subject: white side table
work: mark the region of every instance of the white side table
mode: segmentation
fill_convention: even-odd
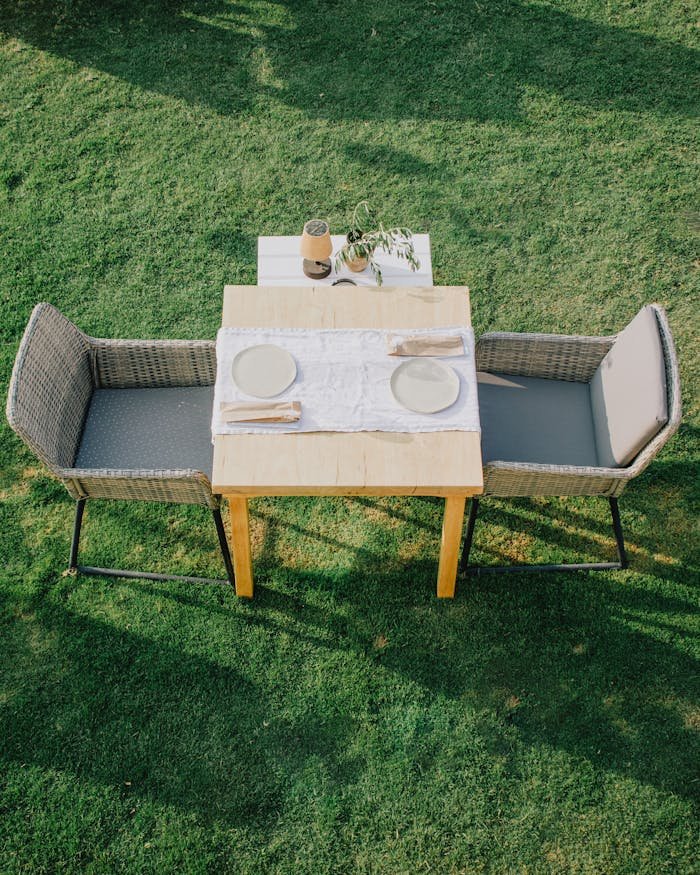
[[[367,286],[377,285],[369,267],[359,273],[355,273],[343,266],[338,273],[333,269],[326,279],[310,279],[303,274],[300,250],[300,236],[260,236],[258,242],[257,286],[309,286],[332,285],[338,278],[352,278],[358,285]],[[416,254],[421,266],[416,272],[411,271],[406,262],[380,252],[376,259],[381,268],[384,286],[404,286],[433,287],[430,239],[428,234],[415,234],[413,238]],[[346,241],[344,235],[332,235],[333,257]]]

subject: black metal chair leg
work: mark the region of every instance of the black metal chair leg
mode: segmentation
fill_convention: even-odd
[[[610,496],[609,501],[618,554],[620,562],[620,569],[626,569],[629,565],[629,561],[626,552],[622,527],[619,509],[618,499]]]
[[[470,504],[467,528],[460,563],[460,573],[464,573],[467,569],[469,557],[471,549],[475,524],[479,506],[479,500],[476,498],[472,498]]]
[[[231,585],[235,587],[235,579],[233,566],[220,509],[213,509],[212,511],[219,541],[221,551],[225,566],[228,579]]]
[[[472,499],[467,530],[460,566],[460,573],[465,574],[534,572],[549,571],[597,571],[625,569],[629,567],[629,561],[626,553],[617,497],[609,497],[609,502],[618,555],[618,562],[543,564],[538,564],[511,566],[468,566],[468,560],[472,542],[474,526],[478,509],[478,500]]]
[[[226,537],[220,510],[216,509],[212,511],[222,554],[226,570],[227,580],[204,578],[180,575],[163,574],[99,567],[78,565],[79,542],[86,499],[82,498],[77,501],[73,533],[70,552],[69,571],[92,576],[113,577],[131,579],[142,579],[158,581],[175,581],[202,584],[226,584],[235,585],[234,571]]]
[[[83,515],[85,507],[86,499],[82,498],[77,500],[73,534],[72,537],[69,564],[69,571],[74,571],[77,567],[79,544]]]

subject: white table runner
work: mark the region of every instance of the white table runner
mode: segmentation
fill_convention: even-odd
[[[334,431],[339,432],[380,431],[395,432],[480,431],[473,330],[464,326],[446,326],[432,329],[395,329],[391,331],[368,329],[288,329],[220,328],[216,340],[217,368],[212,425],[212,435],[224,434]],[[395,400],[390,388],[390,375],[407,358],[387,355],[387,337],[389,333],[396,335],[462,335],[466,354],[439,358],[459,374],[460,395],[450,408],[435,414],[419,414],[405,409]],[[274,401],[299,401],[302,406],[301,420],[291,423],[223,423],[219,413],[221,403],[257,400],[237,389],[231,374],[232,364],[236,354],[247,347],[266,343],[275,344],[289,351],[298,363],[296,381]]]

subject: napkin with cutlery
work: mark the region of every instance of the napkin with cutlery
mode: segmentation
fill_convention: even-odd
[[[389,355],[400,356],[461,356],[465,354],[464,343],[461,335],[437,334],[418,333],[409,335],[390,333],[387,337],[387,350]]]
[[[221,402],[219,406],[221,421],[225,423],[265,422],[271,423],[292,422],[299,420],[301,416],[301,402]]]

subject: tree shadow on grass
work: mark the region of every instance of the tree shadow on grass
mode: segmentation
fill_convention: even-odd
[[[352,787],[364,767],[361,758],[349,752],[364,715],[322,706],[290,717],[283,690],[273,689],[262,665],[244,675],[240,670],[242,641],[257,628],[271,644],[256,657],[273,660],[278,637],[298,639],[301,650],[322,665],[332,652],[349,654],[370,673],[394,674],[401,683],[418,684],[428,696],[446,697],[489,717],[484,726],[484,740],[497,756],[508,756],[513,728],[524,745],[548,746],[591,764],[597,771],[616,773],[686,798],[695,798],[699,788],[690,779],[700,751],[694,725],[697,666],[684,647],[684,625],[669,619],[691,614],[697,606],[679,596],[636,585],[634,575],[524,576],[516,581],[489,577],[460,584],[456,601],[442,604],[434,599],[435,562],[424,560],[405,563],[382,556],[381,533],[376,532],[344,571],[322,573],[266,562],[254,603],[241,608],[230,596],[212,598],[211,591],[177,584],[117,583],[106,585],[106,605],[126,590],[138,595],[149,620],[147,634],[87,617],[45,589],[31,607],[40,636],[51,639],[53,660],[32,683],[14,692],[0,708],[0,754],[7,759],[63,770],[130,794],[195,812],[204,820],[217,819],[261,829],[278,817],[288,792],[311,760],[322,761],[331,785],[339,791]],[[217,643],[217,657],[189,653],[190,644],[154,608],[165,600],[187,607],[188,624],[228,629],[229,645]],[[32,658],[31,639],[7,656],[13,661]],[[277,550],[274,520],[268,519],[267,549]],[[636,624],[629,621],[630,607],[651,614]],[[381,714],[382,704],[367,701],[364,706]],[[355,550],[340,540],[328,545]],[[426,769],[425,751],[415,751]]]
[[[264,571],[274,579],[275,589],[263,589],[251,620],[274,632],[293,618],[295,633],[310,647],[341,648],[362,654],[433,693],[467,701],[477,708],[492,709],[528,743],[553,747],[590,762],[595,768],[620,774],[691,799],[700,799],[700,788],[691,778],[700,750],[695,724],[700,706],[691,634],[699,608],[687,588],[697,582],[697,555],[669,556],[673,564],[657,560],[652,537],[638,537],[635,525],[627,537],[640,571],[659,581],[655,588],[640,582],[635,573],[524,574],[516,578],[488,577],[460,581],[454,603],[438,603],[433,599],[436,563],[423,560],[402,563],[383,554],[379,535],[358,549],[352,569],[341,576],[288,568],[274,572],[274,558],[264,560]],[[550,513],[534,508],[542,536],[571,562],[573,550],[583,551],[585,560],[599,558],[603,537],[561,528]],[[689,499],[687,478],[679,480],[679,463],[660,463],[654,479],[664,481],[684,508]],[[404,500],[395,513],[411,530],[430,529],[423,515],[407,509]],[[642,482],[628,492],[630,510],[637,515],[649,500]],[[373,652],[372,640],[380,633],[390,641],[385,651]],[[523,524],[523,520],[500,509],[502,525]],[[263,545],[273,554],[281,547],[273,531]],[[496,549],[495,559],[512,563],[512,557]],[[327,598],[324,602],[308,594],[320,590]],[[351,502],[368,507],[370,499],[360,498]],[[338,611],[319,607],[330,602]],[[341,541],[331,546],[349,549]]]
[[[695,82],[700,72],[700,53],[673,42],[586,20],[548,7],[515,2],[482,5],[472,2],[369,2],[310,4],[297,0],[280,3],[203,0],[156,3],[94,3],[35,0],[31,2],[4,4],[0,29],[39,48],[118,77],[138,87],[231,115],[252,110],[263,100],[280,101],[311,116],[333,120],[519,120],[522,116],[522,99],[526,88],[535,88],[593,108],[649,112],[658,115],[696,115]]]
[[[32,685],[22,684],[0,703],[0,758],[37,765],[74,774],[77,778],[97,782],[130,799],[141,797],[194,812],[205,822],[216,820],[260,829],[278,817],[285,794],[314,757],[322,761],[330,779],[340,784],[352,781],[356,769],[348,750],[354,728],[350,720],[323,713],[292,716],[276,711],[269,691],[245,678],[232,664],[240,659],[233,625],[229,665],[189,653],[177,642],[171,644],[80,615],[60,605],[37,604],[24,627],[30,630],[25,642],[3,636],[3,659],[23,667],[32,662],[34,641],[50,641],[51,665],[44,665]]]
[[[297,512],[294,499],[253,503],[253,518],[261,528],[255,602],[243,605],[230,592],[171,583],[70,581],[42,571],[37,591],[20,623],[8,604],[0,647],[0,665],[19,679],[0,704],[0,755],[6,760],[60,770],[111,788],[126,801],[139,797],[195,813],[200,819],[264,830],[276,821],[311,763],[320,763],[332,792],[351,794],[375,753],[355,743],[371,720],[390,720],[385,701],[371,690],[383,683],[434,704],[444,700],[484,719],[479,740],[498,758],[517,757],[521,746],[552,749],[589,765],[598,773],[629,777],[641,783],[695,801],[700,787],[692,778],[699,757],[697,668],[690,633],[698,608],[688,589],[696,564],[671,549],[672,568],[658,560],[645,522],[649,499],[644,476],[625,494],[632,522],[627,535],[644,572],[564,575],[525,574],[515,579],[492,576],[461,581],[454,602],[438,602],[434,596],[441,502],[434,500],[336,500],[335,514],[370,513],[361,544],[341,525],[325,531],[326,517]],[[512,531],[535,520],[542,537],[565,555],[600,550],[599,519],[594,513],[575,533],[561,527],[552,507],[536,505],[524,515],[518,502],[494,509],[496,524]],[[95,528],[108,524],[111,542],[129,534],[146,543],[176,543],[182,534],[187,552],[201,556],[201,535],[186,528],[172,536],[167,518],[138,507],[96,503]],[[308,659],[329,672],[337,671],[338,655],[368,686],[354,691],[352,708],[342,694],[343,678],[337,677],[338,696],[321,684],[302,710],[293,701],[298,691],[281,687],[274,673],[290,660]],[[672,489],[685,513],[694,505],[686,466],[661,460],[654,466],[653,484],[663,492]],[[403,560],[394,551],[404,538],[434,542],[434,556]],[[440,765],[416,738],[399,739],[425,772]],[[484,520],[484,553],[500,561],[507,549],[489,537],[494,527]],[[288,553],[299,538],[322,544],[320,551]],[[317,570],[318,552],[342,556],[337,566]],[[397,524],[392,541],[386,541],[389,524]],[[9,515],[7,525],[20,526],[20,517]],[[21,548],[22,532],[8,541]],[[127,622],[133,609],[138,632]],[[216,630],[211,646],[199,647]],[[91,587],[101,588],[95,605]]]
[[[638,612],[692,615],[695,605],[677,598],[650,595],[647,589],[618,583],[612,575],[552,580],[533,574],[518,582],[495,579],[463,583],[454,605],[417,605],[406,598],[407,590],[416,595],[415,565],[391,575],[348,575],[339,587],[337,580],[327,582],[338,599],[352,599],[352,609],[339,618],[309,609],[304,587],[318,587],[318,576],[285,574],[285,584],[293,587],[294,596],[265,591],[253,620],[273,632],[278,625],[275,616],[287,612],[306,628],[298,630],[308,646],[352,649],[432,693],[464,701],[477,711],[493,711],[505,726],[515,726],[523,742],[557,749],[589,762],[597,770],[614,772],[700,802],[700,789],[692,779],[700,748],[694,724],[698,713],[696,661],[668,637],[687,640],[686,623],[663,628]],[[421,579],[432,599],[435,565],[430,563]],[[372,639],[384,633],[390,644],[381,653],[372,652]],[[644,631],[636,631],[628,620],[638,620]],[[381,599],[396,601],[383,609]]]

